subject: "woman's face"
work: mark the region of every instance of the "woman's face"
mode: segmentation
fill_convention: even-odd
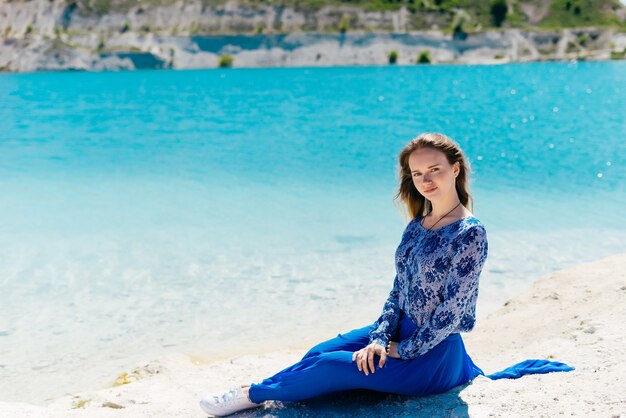
[[[418,192],[430,201],[440,196],[445,196],[449,193],[456,192],[455,185],[456,177],[459,171],[459,163],[455,161],[454,165],[450,165],[444,153],[433,148],[428,147],[414,150],[410,155],[408,160],[413,182]]]

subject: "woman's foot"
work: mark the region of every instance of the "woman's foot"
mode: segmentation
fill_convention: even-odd
[[[239,411],[260,406],[262,405],[251,401],[248,394],[250,385],[236,387],[236,386],[227,391],[211,394],[204,397],[200,400],[200,407],[207,413],[219,417],[229,415]]]
[[[250,397],[249,394],[249,390],[251,385],[249,384],[245,384],[247,385],[241,385],[242,391],[251,402],[252,402]]]

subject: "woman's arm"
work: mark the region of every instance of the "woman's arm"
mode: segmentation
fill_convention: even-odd
[[[400,358],[408,360],[423,354],[452,334],[461,324],[466,331],[472,329],[474,325],[479,283],[479,277],[487,257],[488,245],[486,231],[482,225],[478,225],[469,229],[456,239],[458,248],[452,258],[449,272],[444,289],[444,301],[436,309],[428,321],[414,332],[411,337],[400,342],[397,348]]]
[[[397,328],[401,312],[398,298],[399,294],[398,275],[396,274],[393,284],[393,287],[384,305],[380,316],[375,323],[375,328],[369,333],[370,339],[370,343],[377,343],[385,347],[391,337],[395,332]]]

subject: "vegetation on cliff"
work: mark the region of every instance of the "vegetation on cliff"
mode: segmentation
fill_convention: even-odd
[[[251,8],[268,6],[310,13],[314,13],[325,7],[337,8],[337,26],[339,31],[344,32],[353,26],[355,10],[372,11],[396,11],[404,7],[407,12],[408,26],[413,30],[455,27],[455,21],[462,20],[463,29],[469,31],[501,27],[508,28],[538,28],[553,29],[583,27],[614,27],[626,31],[626,8],[617,0],[411,0],[238,0],[239,5]],[[73,4],[79,13],[85,15],[102,14],[127,11],[140,5],[145,8],[181,4],[180,0],[100,0],[67,0],[68,4]],[[199,0],[204,7],[218,7],[225,4],[227,0]],[[183,0],[182,3],[187,3],[191,0]]]

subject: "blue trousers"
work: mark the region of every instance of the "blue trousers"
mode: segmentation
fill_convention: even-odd
[[[383,368],[378,367],[379,356],[374,356],[375,372],[365,375],[352,360],[352,354],[369,344],[369,331],[373,329],[374,323],[362,328],[355,329],[312,347],[301,360],[259,383],[250,385],[249,394],[251,400],[258,403],[268,400],[289,401],[303,400],[332,392],[355,389],[367,389],[382,392],[412,396],[421,396],[446,392],[452,388],[469,382],[480,374],[492,380],[507,378],[517,378],[529,374],[542,374],[560,371],[571,371],[576,369],[562,362],[540,359],[529,359],[513,365],[501,371],[487,375],[474,363],[467,353],[460,333],[452,334],[426,353],[411,360],[396,359],[388,357]],[[417,327],[403,312],[396,334],[392,336],[391,341],[401,341],[411,336]]]
[[[356,361],[352,361],[353,353],[369,345],[369,331],[373,329],[374,323],[370,325],[350,331],[316,345],[309,350],[300,361],[286,368],[257,384],[252,384],[249,390],[250,399],[258,403],[268,400],[291,401],[303,400],[332,392],[355,389],[368,389],[382,392],[414,396],[421,396],[445,392],[456,386],[467,383],[483,372],[472,361],[466,352],[461,335],[457,333],[451,335],[423,355],[411,360],[405,360],[388,357],[383,368],[378,367],[379,356],[375,356],[375,372],[367,375],[358,370]],[[411,336],[417,327],[404,313],[401,317],[396,335],[392,336],[391,341],[401,341]]]

